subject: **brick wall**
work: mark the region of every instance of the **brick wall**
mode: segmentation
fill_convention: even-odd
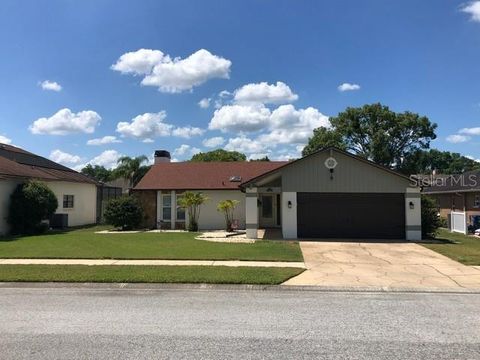
[[[155,190],[141,190],[132,192],[133,195],[137,197],[143,209],[144,213],[144,219],[142,223],[142,227],[149,228],[153,229],[157,227],[156,221],[157,211],[157,196]]]

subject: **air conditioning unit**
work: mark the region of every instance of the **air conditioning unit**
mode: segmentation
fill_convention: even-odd
[[[68,226],[68,214],[55,214],[51,217],[50,222],[50,227],[53,228],[61,228],[61,229],[69,227]]]

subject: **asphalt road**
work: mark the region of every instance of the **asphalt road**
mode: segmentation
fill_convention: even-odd
[[[42,288],[0,288],[0,359],[112,359],[129,358],[222,359],[229,358],[252,359],[322,359],[480,359],[480,294],[366,293],[358,293],[295,291],[174,290]]]

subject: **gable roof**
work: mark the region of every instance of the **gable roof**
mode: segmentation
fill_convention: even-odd
[[[287,162],[284,165],[265,173],[246,181],[241,184],[241,187],[244,188],[250,184],[264,177],[272,174],[280,170],[285,167],[290,166],[306,159],[314,156],[320,153],[332,150],[350,157],[377,168],[404,179],[410,181],[411,179],[405,175],[381,165],[357,155],[356,155],[333,146],[330,146],[316,151],[308,155],[293,161]]]
[[[262,161],[246,162],[182,162],[164,163],[154,164],[133,190],[237,190],[242,182],[250,179],[285,165],[288,162]],[[231,181],[231,177],[237,177],[236,181]]]
[[[0,144],[0,177],[4,178],[9,177],[31,178],[49,181],[63,181],[84,183],[97,184],[96,181],[84,175],[66,167],[43,157],[34,154],[14,146],[5,144]]]

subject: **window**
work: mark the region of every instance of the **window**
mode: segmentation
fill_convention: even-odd
[[[176,220],[181,222],[184,221],[185,221],[186,216],[185,212],[185,208],[180,207],[179,204],[180,201],[183,196],[184,195],[178,194],[177,197],[177,201],[176,216]]]
[[[474,206],[472,207],[476,208],[480,208],[480,195],[475,195],[474,200]]]
[[[74,208],[74,195],[64,195],[63,198],[63,208]]]
[[[170,221],[171,219],[171,195],[169,194],[162,194],[162,219],[165,221]]]

